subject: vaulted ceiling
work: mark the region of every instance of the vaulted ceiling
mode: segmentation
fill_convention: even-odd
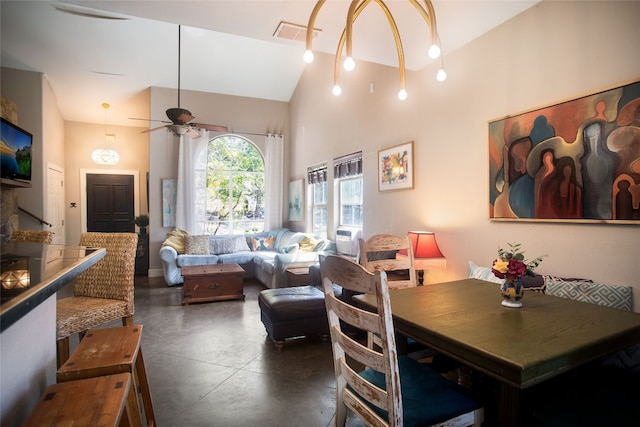
[[[129,117],[147,117],[149,107],[145,90],[152,86],[178,88],[178,25],[182,25],[180,88],[184,89],[284,101],[289,100],[305,67],[301,58],[305,49],[304,42],[273,37],[280,22],[284,21],[305,26],[315,2],[298,0],[166,1],[0,1],[2,66],[45,73],[52,87],[65,120],[103,124],[106,115],[100,104],[104,102],[111,104],[108,116],[109,123],[132,126],[146,126],[146,122],[132,121]],[[434,4],[445,63],[448,54],[542,0],[483,1],[435,0]],[[397,67],[397,56],[392,35],[384,15],[373,1],[359,17],[354,27],[353,58]],[[388,5],[400,30],[408,70],[418,70],[428,64],[427,50],[429,34],[424,21],[409,2],[402,0],[387,0]],[[320,11],[315,26],[321,30],[314,41],[314,50],[334,54],[343,29],[349,1],[327,1]]]

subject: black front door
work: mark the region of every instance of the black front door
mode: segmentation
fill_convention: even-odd
[[[92,232],[135,232],[134,217],[134,175],[87,174],[87,231]]]

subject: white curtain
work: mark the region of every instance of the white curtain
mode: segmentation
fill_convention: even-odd
[[[265,182],[266,186],[265,203],[265,230],[274,230],[282,227],[283,209],[283,168],[284,158],[283,160],[284,148],[283,137],[280,135],[272,135],[270,134],[266,136]]]
[[[177,186],[176,194],[177,198],[176,207],[176,227],[186,230],[191,234],[203,235],[206,216],[206,171],[207,161],[206,150],[210,138],[208,130],[197,129],[201,136],[197,138],[192,138],[186,134],[180,137],[179,144],[179,152]]]

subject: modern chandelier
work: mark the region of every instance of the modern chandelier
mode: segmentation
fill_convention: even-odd
[[[340,79],[340,59],[346,44],[346,53],[343,66],[346,71],[354,70],[355,64],[352,54],[352,36],[353,24],[363,10],[370,4],[372,0],[353,0],[348,10],[345,27],[343,31],[337,47],[334,63],[334,79],[333,94],[337,96],[341,94]],[[444,81],[447,77],[442,65],[440,42],[437,27],[434,7],[430,0],[423,0],[424,5],[416,0],[408,0],[420,14],[429,28],[431,45],[428,51],[429,57],[433,59],[440,58],[438,70],[436,77],[438,81]],[[388,20],[394,39],[397,51],[400,75],[400,89],[398,93],[398,97],[401,101],[407,98],[405,83],[405,62],[404,53],[397,25],[389,9],[383,0],[373,0],[382,10]],[[306,49],[303,58],[306,63],[311,63],[313,59],[312,44],[316,17],[326,0],[317,0],[309,19],[306,35]]]

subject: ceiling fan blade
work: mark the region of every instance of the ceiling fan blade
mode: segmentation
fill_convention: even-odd
[[[172,122],[164,120],[147,119],[139,118],[127,118],[130,120],[136,120],[152,122],[168,123],[172,123]]]
[[[146,130],[145,130],[140,133],[148,133],[161,129],[165,128],[167,126],[158,126],[160,127],[153,128]]]
[[[192,125],[198,128],[200,128],[213,131],[224,132],[228,132],[228,128],[224,126],[207,124],[197,123],[193,123]]]

